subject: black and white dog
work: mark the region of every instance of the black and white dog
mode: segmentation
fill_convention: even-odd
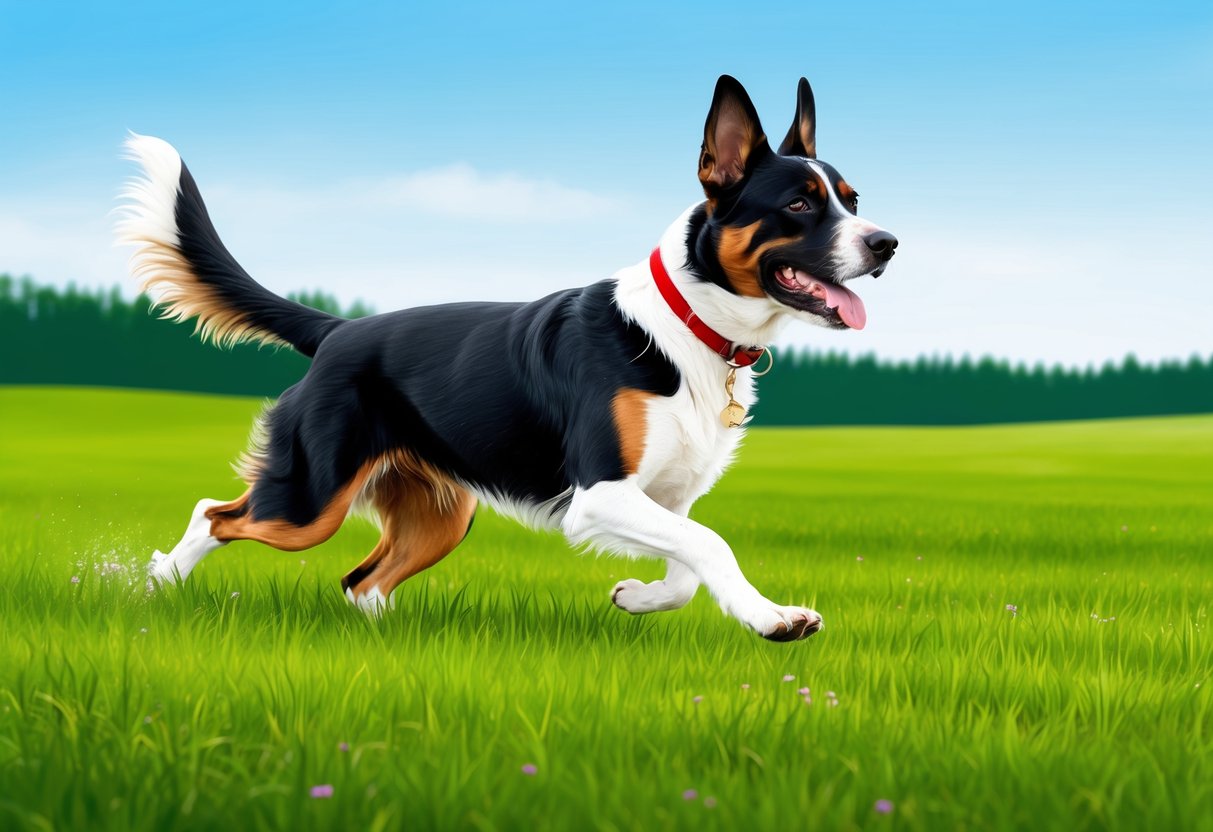
[[[463,540],[479,501],[534,527],[559,528],[573,545],[666,559],[666,578],[649,584],[627,579],[613,587],[612,602],[632,614],[680,608],[705,584],[724,611],[767,639],[796,640],[820,630],[823,619],[811,609],[772,603],[747,581],[726,541],[688,517],[689,508],[722,475],[742,440],[745,411],[754,402],[753,367],[783,322],[792,317],[833,328],[863,328],[865,306],[844,282],[883,270],[898,243],[892,235],[857,215],[857,193],[833,167],[816,159],[814,100],[808,81],[800,79],[795,121],[777,152],[771,151],[750,98],[735,78],[720,77],[707,119],[697,175],[707,196],[670,225],[651,256],[595,285],[562,291],[531,303],[456,303],[344,320],[280,298],[253,281],[222,245],[190,173],[172,147],[157,138],[131,136],[127,146],[146,174],[130,184],[118,236],[136,247],[131,269],[170,318],[194,318],[203,335],[222,345],[248,340],[287,345],[314,359],[307,374],[261,416],[239,468],[248,490],[234,502],[199,501],[182,539],[167,555],[156,551],[148,570],[160,582],[182,581],[207,554],[231,540],[254,540],[285,550],[303,550],[330,538],[353,508],[370,508],[383,528],[380,543],[341,583],[351,603],[378,613],[400,582],[439,561]]]

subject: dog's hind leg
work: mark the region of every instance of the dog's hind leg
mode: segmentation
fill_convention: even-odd
[[[342,586],[350,602],[369,614],[379,614],[387,604],[392,591],[402,582],[441,560],[463,540],[470,528],[477,501],[467,490],[404,451],[391,455],[381,474],[368,487],[368,496],[379,516],[382,532],[380,541],[364,561],[342,579]]]
[[[204,499],[197,503],[182,537],[169,553],[163,553],[158,550],[154,551],[148,567],[149,576],[159,583],[174,583],[185,580],[195,567],[209,554],[223,545],[226,541],[221,541],[211,536],[211,521],[206,515],[206,511],[212,507],[222,505],[221,501]]]
[[[197,504],[181,541],[167,554],[156,551],[148,567],[149,575],[159,583],[174,583],[184,580],[204,557],[232,540],[253,540],[287,551],[296,551],[317,545],[332,536],[344,521],[352,504],[373,472],[377,463],[368,463],[332,495],[318,512],[304,522],[293,522],[284,518],[267,518],[258,516],[255,508],[259,494],[266,497],[268,492],[282,487],[268,481],[258,481],[237,500],[225,503],[213,500],[202,500]]]

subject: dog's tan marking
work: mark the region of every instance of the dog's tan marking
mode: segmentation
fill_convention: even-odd
[[[856,204],[857,192],[844,180],[840,179],[837,184],[837,190],[843,204],[853,211],[856,210]]]
[[[759,284],[757,270],[757,258],[749,253],[754,236],[760,227],[760,221],[750,225],[742,227],[727,226],[722,229],[718,249],[718,258],[734,289],[741,295],[751,297],[760,297],[764,294]]]
[[[438,562],[457,546],[467,533],[477,502],[469,492],[433,467],[406,451],[393,453],[390,467],[369,486],[367,496],[380,517],[382,538],[362,563],[343,578],[342,585],[356,599],[377,589],[385,600],[400,583]]]
[[[374,472],[380,460],[374,460],[363,465],[349,482],[339,490],[311,523],[300,527],[282,519],[258,520],[253,518],[249,503],[252,488],[235,501],[207,508],[205,516],[212,521],[210,535],[220,541],[253,540],[287,551],[299,551],[322,543],[334,534],[344,521],[354,501]]]
[[[806,181],[806,190],[811,198],[824,202],[829,200],[822,181],[817,175],[812,175]]]
[[[812,118],[807,118],[801,112],[800,104],[798,103],[797,121],[791,128],[798,136],[806,157],[812,159],[816,159],[815,123]]]
[[[288,346],[286,342],[267,330],[252,325],[244,312],[219,296],[214,288],[201,282],[177,247],[166,240],[128,234],[121,241],[138,246],[132,258],[132,273],[140,282],[141,291],[149,294],[160,311],[160,317],[179,322],[196,317],[194,332],[221,347],[229,347],[243,341],[254,340],[264,343]]]
[[[764,242],[757,246],[753,246],[753,239],[761,225],[761,221],[743,227],[735,227],[727,226],[722,229],[717,251],[718,259],[730,283],[738,294],[748,297],[761,297],[765,296],[759,280],[759,262],[762,255],[769,250],[777,246],[794,242],[794,238],[781,238]]]
[[[457,505],[466,490],[445,473],[407,449],[397,449],[382,456],[379,460],[375,470],[365,489],[365,495],[373,503],[382,483],[388,488],[392,480],[402,478],[415,480],[427,490],[438,507],[445,511]]]
[[[726,186],[739,180],[744,176],[749,157],[755,148],[767,141],[757,122],[752,120],[741,103],[734,99],[728,99],[710,113],[700,157],[698,176],[706,190]]]
[[[615,395],[612,405],[613,415],[619,440],[620,454],[625,474],[632,475],[638,471],[646,445],[648,404],[654,394],[631,388],[623,388]]]

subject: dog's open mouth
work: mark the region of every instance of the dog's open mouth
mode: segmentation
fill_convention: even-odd
[[[774,276],[779,286],[796,297],[796,307],[825,318],[832,323],[857,330],[863,329],[866,324],[866,311],[862,300],[852,291],[839,284],[816,278],[802,270],[786,265],[775,269]],[[877,272],[884,271],[882,266]]]

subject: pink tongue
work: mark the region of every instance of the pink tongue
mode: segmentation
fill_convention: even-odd
[[[844,324],[855,330],[862,330],[866,324],[866,311],[862,300],[854,293],[842,286],[826,282],[822,284],[826,292],[825,302],[827,306],[836,310]]]

